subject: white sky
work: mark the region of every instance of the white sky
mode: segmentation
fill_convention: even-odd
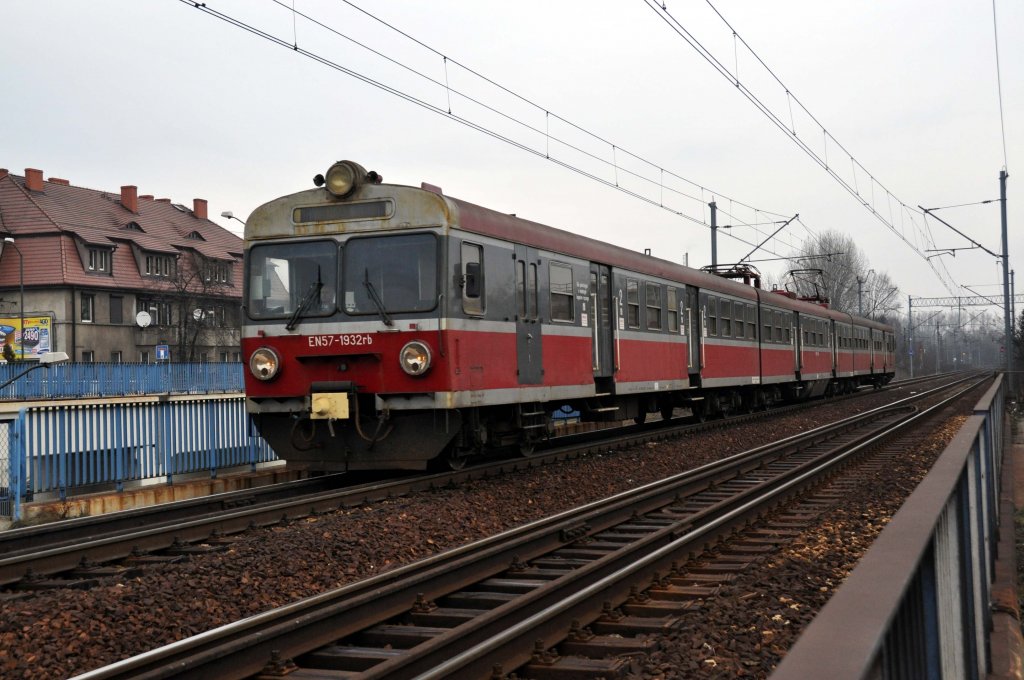
[[[0,165],[20,175],[30,166],[82,186],[116,191],[123,183],[190,206],[193,196],[209,199],[211,216],[230,228],[241,225],[218,218],[227,209],[244,219],[257,205],[285,193],[311,187],[311,178],[335,160],[352,159],[400,184],[430,182],[465,200],[676,261],[688,253],[691,267],[710,263],[709,229],[643,202],[224,23],[176,0],[135,2],[40,0],[4,3],[0,11],[0,91],[3,97]],[[947,291],[921,258],[836,183],[692,49],[642,0],[490,3],[442,0],[359,0],[361,6],[455,61],[542,106],[537,110],[482,84],[451,62],[448,84],[606,160],[618,160],[620,183],[703,220],[710,195],[687,186],[700,201],[686,201],[629,178],[627,168],[659,173],[627,159],[621,148],[737,201],[786,216],[797,212],[811,229],[851,232],[875,269],[888,272],[907,296],[947,296]],[[998,174],[1003,165],[991,3],[938,0],[842,3],[796,0],[719,0],[715,6],[834,138],[899,199],[911,206],[936,207],[998,198]],[[448,93],[291,14],[292,1],[208,0],[206,6],[236,17],[353,70],[447,109]],[[1024,233],[1020,231],[1024,178],[1012,165],[1024,163],[1024,2],[996,0],[1008,158],[1011,267],[1024,270]],[[370,21],[340,0],[294,0],[296,9],[444,83],[443,59]],[[615,183],[616,170],[496,118],[454,94],[451,111]],[[737,60],[732,34],[702,0],[666,0],[668,10],[732,70]],[[954,281],[992,295],[1001,272],[992,256],[976,250],[941,256]],[[998,203],[940,211],[940,215],[991,250],[1001,250]],[[739,47],[739,78],[788,118],[786,97]],[[737,261],[752,247],[721,235],[719,261]],[[967,241],[933,221],[930,225],[938,247],[965,247]],[[821,132],[795,112],[796,133],[821,152]],[[851,159],[829,141],[829,162],[851,179]],[[756,244],[775,227],[736,229],[743,239]],[[544,115],[543,109],[603,138],[599,143]],[[735,219],[751,222],[778,219],[735,208]],[[783,232],[788,243],[807,235],[796,223]],[[857,186],[866,197],[872,187],[860,169]],[[883,190],[876,188],[875,205],[887,215]],[[772,250],[788,255],[785,243],[771,242]],[[757,266],[772,273],[779,265],[765,262]]]

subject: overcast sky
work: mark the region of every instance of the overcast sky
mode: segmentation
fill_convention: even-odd
[[[811,231],[831,229],[853,234],[875,270],[888,272],[907,296],[948,296],[942,282],[908,244],[862,206],[689,45],[644,0],[534,2],[362,1],[357,5],[423,44],[419,46],[339,0],[294,0],[295,8],[329,28],[292,15],[292,2],[207,0],[206,5],[332,62],[527,146],[533,154],[203,13],[180,0],[114,0],[5,2],[0,10],[0,90],[4,98],[0,165],[20,175],[29,166],[81,186],[115,191],[124,183],[189,206],[193,197],[207,198],[215,220],[227,209],[242,217],[275,196],[305,188],[336,159],[352,159],[383,174],[386,182],[439,185],[450,195],[574,232],[699,267],[711,261],[705,204],[714,197],[725,212],[719,223],[769,222],[801,214],[768,248],[783,256]],[[702,0],[665,0],[669,13],[817,152],[920,249],[928,247],[900,205],[936,207],[998,198],[998,174],[1004,165],[991,2],[940,0],[841,3],[797,0],[715,2],[716,9],[832,137],[828,140]],[[1024,201],[1024,139],[1024,3],[996,0],[1008,166],[1011,267],[1024,271]],[[954,281],[994,295],[1001,272],[994,257],[977,250],[940,256]],[[1001,250],[998,203],[939,211],[941,216],[994,252]],[[776,227],[733,227],[740,240],[719,237],[719,261],[736,261]],[[946,227],[915,218],[942,249],[969,245]],[[545,154],[614,185],[601,184],[545,158]],[[355,39],[404,67],[355,46]],[[614,189],[615,183],[648,199],[641,200]],[[774,273],[779,265],[765,261],[760,269]],[[659,202],[694,219],[686,219],[658,206]],[[467,68],[526,101],[481,80]]]

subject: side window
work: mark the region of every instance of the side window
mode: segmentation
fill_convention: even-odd
[[[464,242],[461,246],[461,278],[463,309],[466,314],[479,315],[484,314],[484,287],[482,246]]]
[[[762,317],[763,321],[762,326],[762,341],[768,343],[774,342],[772,328],[772,319],[773,311],[762,308]]]
[[[666,300],[668,323],[668,331],[675,333],[680,332],[680,326],[678,302],[678,292],[676,288],[668,286],[667,291]]]
[[[782,334],[783,342],[790,345],[792,341],[791,334],[793,319],[793,314],[790,312],[781,314],[782,320]]]
[[[775,336],[776,340],[781,341],[786,340],[786,334],[783,333],[783,312],[774,311]]]
[[[756,340],[757,334],[756,307],[753,305],[747,305],[746,310],[747,331],[746,338],[752,340]]]
[[[651,330],[662,330],[662,325],[661,288],[660,284],[645,282],[645,288],[647,324],[647,328]]]
[[[732,334],[732,303],[728,300],[723,299],[720,301],[719,318],[722,337],[730,337]]]
[[[745,337],[745,330],[744,326],[745,320],[745,312],[747,305],[743,303],[736,302],[734,305],[734,336],[741,339]]]
[[[639,315],[640,311],[639,298],[639,285],[637,280],[633,279],[627,279],[627,326],[631,328],[639,328],[640,324]]]
[[[718,298],[713,296],[708,296],[707,301],[707,334],[710,336],[718,336],[718,322],[717,318],[718,314]]]
[[[529,276],[527,283],[527,301],[528,305],[527,312],[529,318],[535,320],[538,316],[538,269],[536,263],[530,263],[528,272]]]
[[[573,301],[574,303],[572,269],[568,265],[552,262],[549,269],[550,283],[550,293],[551,319],[555,321],[572,321],[574,317]]]

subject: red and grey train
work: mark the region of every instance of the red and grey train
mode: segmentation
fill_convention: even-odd
[[[458,467],[468,457],[515,445],[527,452],[552,431],[552,411],[561,407],[578,410],[583,420],[643,420],[649,412],[669,419],[677,407],[707,416],[889,382],[895,371],[895,339],[889,326],[468,203],[445,195],[438,187],[388,185],[356,163],[342,160],[314,179],[316,188],[281,197],[256,209],[246,222],[243,349],[249,368],[246,377],[247,407],[263,437],[288,462],[318,470],[421,469],[436,458]]]

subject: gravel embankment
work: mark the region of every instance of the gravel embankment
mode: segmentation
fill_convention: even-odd
[[[120,583],[111,579],[90,590],[41,592],[24,599],[3,602],[0,624],[0,678],[65,678],[239,619],[513,527],[792,434],[869,409],[899,397],[888,394],[869,394],[857,400],[823,405],[811,411],[763,422],[540,468],[295,522],[288,525],[249,531],[239,537],[228,552],[193,558],[186,563],[147,568],[141,576]],[[809,609],[828,595],[803,596],[798,577],[788,577],[795,582],[763,596],[774,599],[770,607],[753,608],[742,596],[756,584],[737,585],[732,596],[736,611],[729,613],[727,596],[703,613],[731,623],[731,628],[762,644],[785,646],[801,620],[799,613],[777,598],[783,593]],[[847,562],[835,548],[851,544],[843,531],[844,517],[840,512],[818,536],[810,536],[792,554],[778,555],[753,577],[787,583],[787,569],[800,562],[827,569],[821,579],[840,578]],[[714,642],[715,663],[732,674],[747,672],[744,647],[728,652],[730,641]],[[702,640],[682,637],[689,659],[700,658],[700,668],[708,668]],[[850,505],[850,521],[864,526],[858,506]],[[765,615],[775,609],[785,614],[785,626]],[[647,671],[669,678],[655,664]],[[823,553],[835,557],[825,560],[815,558]],[[679,663],[682,656],[664,662]]]

